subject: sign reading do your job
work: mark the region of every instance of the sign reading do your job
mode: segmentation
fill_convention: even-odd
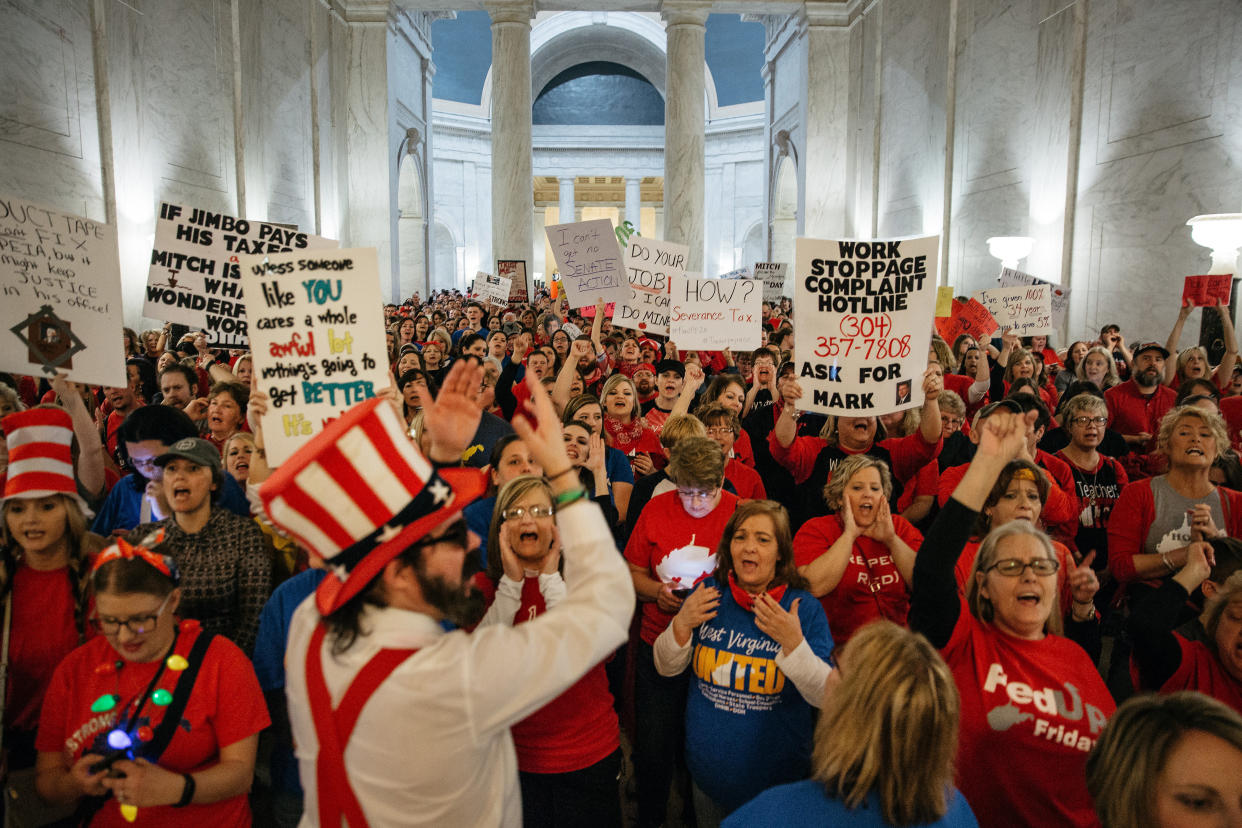
[[[831,241],[797,238],[793,286],[795,313],[795,347],[798,375],[804,394],[799,406],[808,410],[837,415],[879,415],[922,405],[922,375],[926,367],[936,296],[936,267],[939,236],[888,241]]]

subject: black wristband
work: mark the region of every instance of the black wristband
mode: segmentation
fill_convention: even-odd
[[[182,776],[184,780],[184,787],[182,795],[179,801],[172,807],[181,808],[186,806],[191,803],[196,792],[196,783],[194,777],[188,773],[184,773]]]

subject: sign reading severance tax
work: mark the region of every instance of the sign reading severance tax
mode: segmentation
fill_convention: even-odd
[[[372,248],[348,249],[241,257],[241,282],[245,285],[248,316],[252,323],[251,340],[257,386],[269,396],[269,408],[262,421],[268,463],[276,467],[347,409],[377,394],[391,383],[387,360],[376,250]]]
[[[936,296],[936,266],[939,237],[932,236],[886,241],[831,241],[797,238],[795,270],[791,278],[795,312],[795,351],[798,377],[803,389],[801,409],[840,415],[879,415],[922,405],[922,375],[926,367]]]
[[[162,202],[157,222],[143,313],[150,318],[189,325],[192,329],[206,331],[211,342],[219,346],[245,346],[248,334],[240,280],[239,255],[266,254],[296,250],[337,248],[338,242],[274,224],[237,218],[221,213]]]

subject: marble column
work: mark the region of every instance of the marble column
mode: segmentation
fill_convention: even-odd
[[[805,187],[802,234],[816,238],[840,238],[848,235],[846,223],[849,71],[849,36],[847,4],[839,0],[821,0],[805,4],[806,33],[805,140],[802,175]]]
[[[529,0],[489,0],[484,6],[491,16],[492,46],[492,130],[492,262],[498,259],[518,259],[530,262],[533,256],[533,243],[530,217],[533,209],[531,60],[530,40],[533,5]]]
[[[689,249],[687,270],[702,272],[704,257],[705,23],[711,3],[694,0],[665,0],[662,13],[666,26],[667,50],[667,74],[665,141],[665,201],[668,211],[664,238],[687,245]]]
[[[562,224],[575,222],[575,177],[559,177],[558,181],[559,185],[559,203],[558,222]]]
[[[641,178],[625,178],[625,187],[624,221],[629,221],[635,230],[640,229],[641,215]]]

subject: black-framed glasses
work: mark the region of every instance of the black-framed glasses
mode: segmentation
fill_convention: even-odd
[[[173,594],[169,593],[156,611],[152,614],[135,615],[124,619],[105,618],[96,615],[88,619],[93,628],[105,635],[116,635],[122,626],[132,634],[141,635],[154,629]]]
[[[1045,576],[1055,574],[1059,569],[1060,565],[1059,561],[1049,558],[1040,558],[1027,562],[1016,559],[1004,559],[996,561],[988,570],[995,570],[1006,577],[1018,577],[1029,567],[1036,575]]]
[[[508,509],[502,511],[501,516],[504,521],[515,520],[521,520],[528,515],[535,519],[552,517],[555,513],[554,507],[550,506],[534,506],[530,507],[515,507]]]
[[[1075,425],[1082,426],[1094,425],[1101,426],[1105,425],[1108,421],[1106,416],[1100,416],[1092,417],[1080,416],[1072,419],[1071,423]]]

